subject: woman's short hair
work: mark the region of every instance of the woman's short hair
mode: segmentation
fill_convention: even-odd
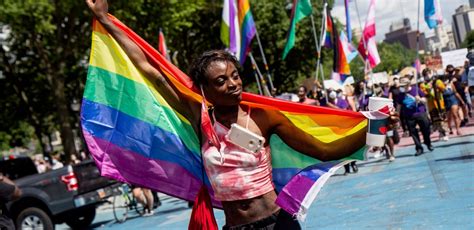
[[[239,62],[233,55],[228,52],[224,50],[211,50],[205,52],[194,60],[189,73],[194,83],[198,85],[207,84],[207,76],[206,76],[209,65],[214,62],[218,61],[227,62],[231,62],[236,68],[240,75],[241,72],[241,66]]]

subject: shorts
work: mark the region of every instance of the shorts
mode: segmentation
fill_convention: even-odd
[[[459,104],[458,100],[454,94],[452,94],[447,96],[443,95],[444,99],[446,111],[450,111],[451,107],[455,105],[458,105]]]
[[[474,98],[474,86],[469,86],[468,91],[471,98]]]
[[[299,222],[288,213],[281,209],[270,216],[257,221],[251,223],[233,226],[229,226],[225,225],[222,230],[247,230],[251,229],[270,230],[285,230],[289,229],[294,230],[300,230],[301,228]]]

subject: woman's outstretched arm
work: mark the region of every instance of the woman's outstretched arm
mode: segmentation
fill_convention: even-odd
[[[286,144],[297,151],[320,160],[325,161],[340,159],[351,155],[365,145],[365,141],[367,129],[362,129],[348,136],[329,143],[325,143],[317,139],[295,126],[288,118],[278,111],[271,111],[270,114],[271,125],[273,128],[273,133],[277,134]]]

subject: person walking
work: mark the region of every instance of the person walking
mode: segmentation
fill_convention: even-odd
[[[433,72],[430,68],[423,69],[422,75],[424,78],[424,83],[420,83],[420,88],[426,96],[427,100],[427,105],[432,125],[432,132],[438,131],[440,135],[439,136],[439,140],[444,141],[450,140],[443,125],[446,121],[446,113],[445,104],[443,98],[442,91],[445,87],[443,82],[439,79],[433,77]]]
[[[419,89],[417,84],[411,84],[411,75],[406,75],[400,79],[400,93],[397,99],[398,106],[397,110],[401,111],[402,116],[405,116],[410,135],[411,135],[413,140],[416,147],[416,151],[415,156],[418,156],[424,153],[424,150],[420,140],[419,134],[416,126],[418,125],[423,136],[424,143],[429,151],[435,150],[431,143],[430,134],[430,124],[428,118],[426,114],[426,109],[424,104],[426,100],[424,93]]]

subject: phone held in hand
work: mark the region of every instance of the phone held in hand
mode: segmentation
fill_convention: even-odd
[[[229,141],[234,144],[247,150],[251,152],[256,153],[262,148],[265,142],[265,138],[259,135],[254,133],[247,129],[239,125],[234,123],[235,124],[232,124],[230,129],[227,135],[226,136]]]

